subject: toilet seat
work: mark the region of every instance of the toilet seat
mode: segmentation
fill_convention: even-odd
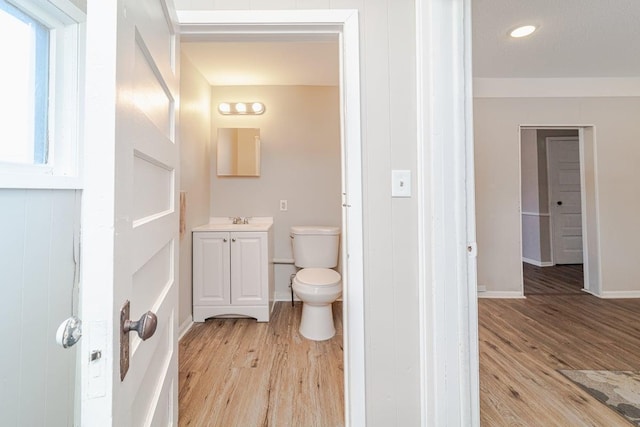
[[[328,287],[338,285],[341,280],[341,275],[334,270],[326,268],[304,268],[297,273],[295,277],[298,283],[303,285],[323,287]]]

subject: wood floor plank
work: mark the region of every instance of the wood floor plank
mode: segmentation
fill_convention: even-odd
[[[252,319],[212,319],[194,326],[180,342],[179,367],[179,426],[279,426],[344,427],[344,402],[343,383],[342,310],[340,301],[333,305],[336,336],[330,340],[319,342],[307,340],[300,335],[298,330],[302,304],[291,307],[290,303],[281,302],[276,304],[270,323],[259,323]]]
[[[525,281],[526,300],[479,299],[479,331],[481,406],[481,421],[484,426],[629,426],[628,422],[615,412],[596,400],[558,372],[561,369],[640,370],[640,325],[637,315],[640,311],[640,300],[603,300],[581,291],[575,285],[580,281],[576,277],[582,274],[578,267],[561,271],[547,270],[550,274],[544,278],[544,269],[536,270],[533,281]],[[526,292],[527,283],[533,283],[534,292]]]

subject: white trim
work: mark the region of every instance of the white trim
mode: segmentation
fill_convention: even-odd
[[[471,9],[469,0],[442,1],[416,0],[417,153],[418,261],[420,349],[421,426],[455,425],[476,426],[480,425],[479,408],[476,260],[473,251],[469,254],[466,249],[475,245],[474,211],[472,98],[471,93]]]
[[[486,291],[478,295],[479,298],[498,299],[527,299],[521,292],[517,291]]]
[[[626,78],[474,78],[474,98],[504,98],[573,97],[635,97],[640,96],[640,78],[634,77]]]
[[[228,10],[178,11],[182,41],[204,41],[217,37],[231,38],[250,34],[273,34],[288,35],[293,38],[313,34],[335,34],[339,35],[340,55],[342,146],[344,207],[343,212],[343,284],[343,299],[344,347],[345,415],[346,425],[356,427],[365,425],[366,407],[365,360],[363,244],[361,146],[359,44],[358,10]]]
[[[545,262],[531,259],[524,257],[522,259],[523,262],[540,267],[550,267],[556,265],[552,262]]]
[[[273,258],[272,262],[275,264],[289,264],[293,265],[294,263],[294,259],[290,258]]]
[[[550,217],[550,213],[529,212],[527,212],[523,211],[523,212],[520,213],[524,216],[528,216],[545,217]]]
[[[178,341],[180,341],[192,327],[194,324],[192,315],[189,315],[187,319],[179,326],[178,335]]]
[[[598,295],[586,290],[588,292],[594,295],[604,299],[621,299],[640,298],[640,291],[605,291]]]

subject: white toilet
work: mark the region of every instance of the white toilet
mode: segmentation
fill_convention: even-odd
[[[337,267],[338,262],[340,231],[339,227],[321,226],[293,226],[290,231],[295,265],[300,268],[293,280],[292,285],[293,290],[303,303],[302,316],[299,331],[306,339],[320,341],[329,339],[335,335],[335,330],[332,313],[332,304],[342,293],[341,275],[331,268]]]

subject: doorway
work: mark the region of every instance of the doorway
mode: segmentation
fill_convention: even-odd
[[[365,405],[364,396],[364,328],[362,207],[360,119],[358,32],[357,12],[349,10],[334,10],[330,11],[279,11],[274,14],[257,13],[253,11],[201,11],[180,13],[182,41],[192,40],[207,41],[221,36],[228,40],[239,37],[263,36],[288,37],[301,37],[326,34],[338,34],[340,57],[340,97],[342,193],[342,219],[343,231],[342,254],[344,351],[344,384],[346,424],[358,425],[364,422]]]
[[[597,239],[597,224],[595,206],[595,183],[593,178],[595,166],[593,127],[520,126],[521,215],[522,294],[559,293],[573,293],[583,291],[599,294],[599,269]],[[575,290],[578,283],[582,286]]]

